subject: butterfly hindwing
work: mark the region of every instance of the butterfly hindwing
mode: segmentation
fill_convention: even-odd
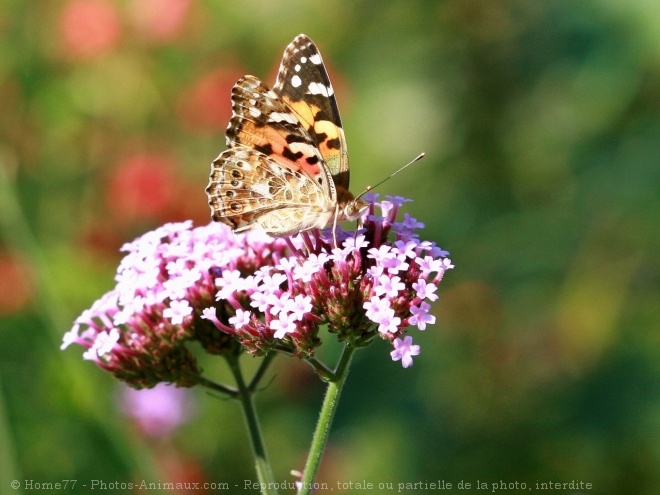
[[[282,166],[263,153],[241,145],[237,145],[221,153],[213,163],[207,192],[213,215],[213,220],[222,222],[238,232],[252,228],[255,224],[275,236],[284,236],[298,231],[324,227],[329,218],[324,191],[302,171]]]

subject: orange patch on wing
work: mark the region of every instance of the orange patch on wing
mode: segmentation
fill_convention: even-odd
[[[317,143],[321,156],[325,159],[336,156],[340,154],[340,150],[335,148],[328,147],[327,142],[334,140],[342,140],[340,129],[332,122],[328,120],[323,120],[315,121],[314,118],[320,110],[319,106],[314,106],[302,101],[294,102],[285,97],[284,100],[287,105],[303,124],[304,122],[308,128],[313,128],[317,136],[324,134],[327,136],[324,140]]]
[[[284,156],[284,152],[286,148],[291,149],[286,139],[286,135],[282,132],[273,127],[267,126],[257,126],[247,120],[238,135],[238,142],[243,145],[253,148],[257,146],[265,146],[270,145],[272,152],[269,156],[282,165],[292,170],[298,171],[302,171],[313,177],[318,176],[321,170],[319,164],[309,164],[305,159],[312,155],[304,154],[300,159],[293,161]]]
[[[314,122],[314,117],[320,110],[320,108],[316,106],[311,106],[303,101],[293,101],[284,95],[283,100],[285,103],[293,112],[298,118],[300,122],[304,123],[308,127],[312,126]]]
[[[333,123],[329,121],[319,121],[314,124],[314,129],[317,134],[326,134],[327,138],[322,142],[318,143],[319,149],[323,157],[327,157],[339,155],[340,150],[336,148],[332,148],[328,147],[328,141],[341,139],[340,137],[339,128]]]
[[[286,145],[286,137],[284,134],[273,128],[268,126],[258,126],[248,121],[245,121],[237,136],[238,142],[247,146],[253,147],[258,146],[272,145],[274,150],[277,146],[281,152]]]

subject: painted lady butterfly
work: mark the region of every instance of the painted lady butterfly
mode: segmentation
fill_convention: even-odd
[[[349,166],[345,138],[332,86],[317,47],[307,36],[300,34],[285,49],[273,90],[254,76],[243,76],[232,89],[233,113],[226,132],[227,149],[213,161],[209,185],[206,189],[213,220],[222,222],[238,232],[260,228],[272,236],[280,237],[315,228],[323,228],[331,221],[354,220],[364,212],[368,204],[349,192]]]

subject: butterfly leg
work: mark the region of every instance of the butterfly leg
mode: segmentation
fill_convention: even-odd
[[[339,214],[339,205],[338,203],[335,207],[335,211],[333,220],[332,235],[333,235],[334,247],[338,247],[336,232]]]

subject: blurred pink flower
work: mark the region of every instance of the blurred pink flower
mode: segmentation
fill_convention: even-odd
[[[166,216],[170,203],[175,195],[176,181],[173,160],[168,156],[163,154],[137,153],[124,159],[115,169],[114,176],[110,179],[106,193],[106,201],[109,209],[116,217],[120,217],[125,223],[137,219],[160,219]]]
[[[173,40],[182,32],[190,10],[191,0],[132,0],[128,6],[130,15],[134,25],[139,34],[153,41],[165,43]]]
[[[59,26],[61,41],[66,54],[74,58],[89,59],[96,58],[110,51],[118,44],[122,29],[119,16],[114,5],[104,0],[72,0],[67,3],[60,15]]]
[[[207,74],[194,82],[182,92],[179,107],[179,116],[184,124],[195,129],[204,130],[224,130],[231,115],[231,102],[229,97],[232,88],[236,81],[246,73],[241,68],[227,68],[219,69]]]
[[[125,386],[121,396],[121,408],[123,412],[134,420],[141,431],[149,437],[163,437],[171,435],[173,431],[191,418],[193,411],[192,402],[193,398],[187,389],[179,388],[161,383],[150,389],[138,390]]]

